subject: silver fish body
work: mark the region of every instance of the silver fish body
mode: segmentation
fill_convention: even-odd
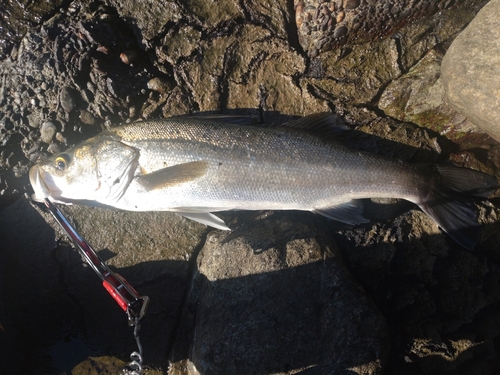
[[[474,247],[476,241],[459,234],[462,228],[477,226],[473,205],[469,198],[457,199],[456,195],[485,195],[497,186],[496,178],[482,173],[454,167],[427,166],[405,163],[350,149],[304,130],[305,126],[314,131],[336,124],[337,118],[327,113],[309,116],[287,126],[271,128],[177,118],[141,122],[124,125],[102,133],[61,154],[33,167],[29,174],[37,198],[50,197],[54,202],[67,203],[101,204],[125,210],[138,211],[172,211],[221,229],[228,229],[223,221],[210,213],[228,210],[303,210],[315,212],[351,224],[366,222],[358,198],[401,198],[416,203],[461,244],[469,248]]]

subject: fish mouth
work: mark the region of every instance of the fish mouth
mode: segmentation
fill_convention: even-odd
[[[42,176],[43,172],[37,165],[30,168],[29,175],[29,179],[34,191],[34,193],[31,198],[37,202],[43,202],[47,198],[51,198],[51,192],[44,180]]]

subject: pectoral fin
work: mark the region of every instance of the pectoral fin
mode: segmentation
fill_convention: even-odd
[[[313,210],[316,213],[332,219],[338,221],[348,224],[355,225],[368,222],[370,221],[362,215],[363,210],[363,206],[361,202],[357,200],[351,200],[351,201],[344,203],[331,207]]]
[[[230,228],[225,224],[223,220],[216,216],[211,213],[205,212],[200,213],[188,212],[175,212],[187,218],[218,229],[225,230],[230,230]]]
[[[205,161],[195,161],[176,165],[175,165],[158,170],[151,173],[136,177],[137,181],[138,182],[149,191],[176,185],[194,180],[203,176],[206,172],[208,168],[208,163]]]

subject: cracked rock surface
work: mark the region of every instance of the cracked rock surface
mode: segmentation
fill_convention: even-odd
[[[500,148],[497,142],[446,103],[439,69],[446,50],[483,4],[467,1],[392,2],[407,24],[391,37],[379,40],[386,31],[314,50],[315,43],[330,32],[341,34],[337,26],[344,21],[351,36],[357,22],[370,22],[369,1],[302,2],[246,1],[80,1],[68,2],[9,2],[0,35],[0,318],[0,348],[6,359],[2,368],[13,374],[119,374],[136,345],[126,318],[44,208],[28,200],[32,193],[27,174],[32,164],[119,123],[191,113],[217,113],[243,115],[268,124],[323,111],[337,112],[352,131],[344,141],[350,147],[412,162],[452,163],[499,176]],[[228,212],[221,215],[233,231],[220,232],[167,212],[133,213],[78,206],[61,208],[112,269],[120,273],[141,293],[152,299],[141,333],[147,374],[359,374],[498,373],[500,332],[499,201],[495,198],[478,204],[482,235],[481,252],[466,252],[442,232],[434,222],[408,202],[376,199],[365,202],[365,215],[371,223],[352,227],[304,212]],[[304,23],[313,6],[335,6],[336,25],[306,35]],[[327,15],[316,10],[316,24]],[[434,15],[416,20],[417,12]]]

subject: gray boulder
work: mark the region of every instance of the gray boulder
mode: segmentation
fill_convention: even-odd
[[[211,232],[198,258],[197,271],[184,317],[185,332],[191,332],[192,342],[186,354],[175,351],[170,374],[183,373],[182,366],[191,374],[286,374],[300,372],[315,374],[348,373],[379,374],[388,354],[388,332],[384,318],[373,303],[346,270],[335,242],[320,229],[322,225],[309,214],[286,215],[282,212],[251,219],[230,232]]]
[[[443,59],[441,68],[442,78],[448,100],[451,106],[463,114],[476,125],[485,131],[496,140],[500,142],[500,7],[500,1],[492,0],[479,12],[474,20],[469,25],[453,42]]]

